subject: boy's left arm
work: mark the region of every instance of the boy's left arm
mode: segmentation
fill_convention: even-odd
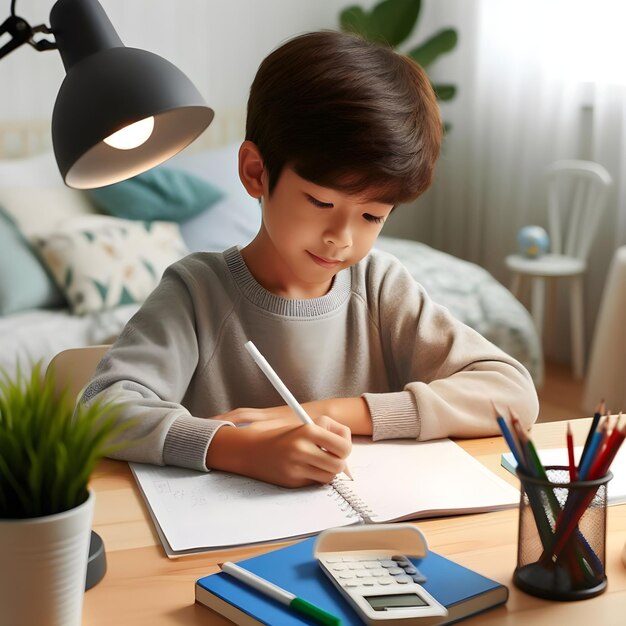
[[[397,393],[364,393],[372,420],[373,440],[406,437],[428,440],[445,437],[474,437],[500,434],[492,406],[505,415],[513,411],[527,429],[533,424],[538,414],[538,399],[531,376],[521,364],[466,325],[454,318],[446,308],[434,303],[403,267],[396,265],[387,269],[381,280],[377,314],[387,368],[397,380]]]

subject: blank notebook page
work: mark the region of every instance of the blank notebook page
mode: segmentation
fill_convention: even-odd
[[[519,501],[519,491],[494,474],[455,443],[447,439],[427,442],[402,441],[378,442],[374,443],[366,441],[355,444],[349,460],[350,469],[355,479],[353,483],[344,482],[345,488],[365,503],[367,514],[371,521],[380,522],[448,514],[492,510],[516,506]]]

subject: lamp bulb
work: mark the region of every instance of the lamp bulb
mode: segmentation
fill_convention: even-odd
[[[154,126],[154,116],[149,117],[129,125],[110,135],[103,140],[106,144],[114,148],[122,150],[128,150],[133,149],[143,144],[151,136]]]

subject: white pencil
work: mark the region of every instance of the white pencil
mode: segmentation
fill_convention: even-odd
[[[284,400],[298,416],[304,424],[313,424],[314,422],[304,409],[298,402],[251,340],[245,343],[246,348],[260,368]]]
[[[282,381],[274,370],[252,341],[245,342],[245,347],[268,379],[272,384],[287,404],[296,414],[304,424],[314,424],[311,418]],[[346,466],[344,472],[352,481],[352,478]]]

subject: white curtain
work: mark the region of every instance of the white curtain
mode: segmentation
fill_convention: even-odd
[[[451,124],[433,188],[418,202],[416,237],[438,248],[483,265],[505,284],[510,280],[504,265],[504,257],[515,250],[515,236],[521,225],[545,223],[544,194],[539,182],[545,165],[559,158],[582,158],[601,162],[616,181],[592,250],[586,283],[587,311],[587,338],[589,342],[608,266],[615,247],[626,242],[626,41],[621,32],[626,22],[626,3],[609,0],[596,0],[592,3],[575,0],[441,0],[430,10],[429,21],[441,27],[453,25],[459,30],[459,47],[436,64],[431,73],[437,81],[457,83],[459,93],[453,101],[442,106],[445,119]],[[559,324],[556,357],[567,357],[569,344],[567,324]]]

